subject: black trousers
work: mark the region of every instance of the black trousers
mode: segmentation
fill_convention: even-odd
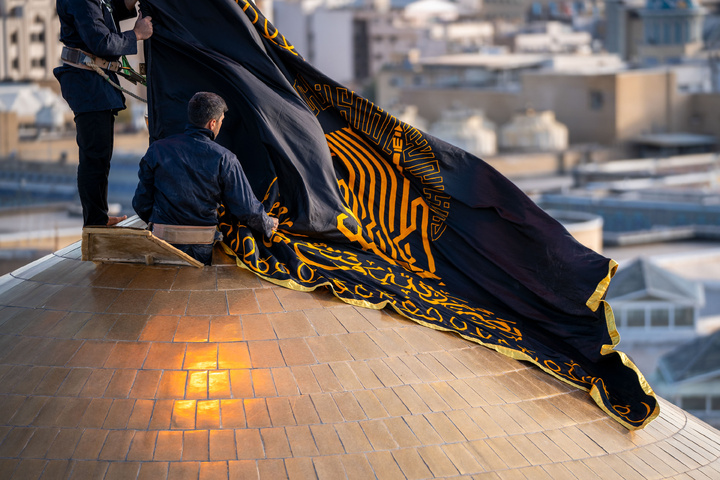
[[[83,210],[84,226],[95,225],[105,226],[108,221],[108,178],[114,142],[114,126],[116,111],[104,111],[80,113],[75,115],[76,133],[76,138],[79,149],[79,162],[77,174],[77,182],[79,195]]]
[[[206,265],[211,265],[212,263],[213,244],[200,244],[202,245],[194,244],[189,245],[187,244],[171,244],[176,248],[189,255],[200,262]]]
[[[211,244],[171,244],[176,248],[187,254],[206,265],[212,265],[213,248],[215,243],[222,240],[223,236],[219,231],[215,231],[215,241]]]

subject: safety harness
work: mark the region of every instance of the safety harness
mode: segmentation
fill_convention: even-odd
[[[81,69],[92,70],[99,74],[115,88],[147,104],[147,100],[142,98],[122,87],[122,86],[110,79],[105,70],[114,72],[135,84],[147,85],[145,77],[136,72],[129,64],[125,56],[121,57],[120,61],[112,62],[96,56],[79,49],[65,46],[64,45],[61,54],[61,60],[66,64]]]
[[[217,230],[215,226],[196,226],[170,225],[153,223],[150,228],[155,236],[171,244],[212,244],[215,240]]]

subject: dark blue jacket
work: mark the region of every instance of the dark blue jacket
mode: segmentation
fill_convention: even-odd
[[[272,231],[272,221],[265,212],[263,206],[256,198],[237,158],[232,152],[215,142],[213,133],[207,129],[188,125],[184,133],[170,136],[152,143],[140,163],[138,184],[133,200],[133,209],[146,222],[173,225],[209,226],[218,224],[217,208],[221,204],[240,221],[270,238]]]
[[[132,30],[121,33],[118,22],[136,16],[135,9],[128,10],[123,0],[57,0],[56,7],[61,26],[60,40],[68,47],[77,48],[109,61],[117,61],[121,55],[137,54],[137,38]],[[120,110],[126,107],[123,95],[96,72],[63,65],[53,71],[61,86],[62,94],[75,114],[87,112],[110,110]],[[106,72],[114,82],[118,83],[117,75],[111,72]]]

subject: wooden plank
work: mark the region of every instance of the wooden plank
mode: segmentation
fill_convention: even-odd
[[[156,237],[147,229],[132,227],[110,227],[95,226],[83,228],[82,251],[82,260],[109,263],[140,263],[144,264],[189,265],[201,268],[205,265],[189,255],[179,250],[168,243]]]

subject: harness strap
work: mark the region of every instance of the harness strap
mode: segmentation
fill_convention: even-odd
[[[129,91],[117,83],[113,81],[103,69],[109,70],[115,72],[121,72],[122,66],[121,62],[109,62],[103,59],[86,53],[81,50],[64,46],[62,51],[61,58],[65,64],[82,69],[93,70],[101,76],[115,88],[130,96],[147,104],[147,100]]]
[[[105,70],[116,72],[122,67],[119,61],[111,62],[83,51],[79,49],[65,46],[64,45],[61,54],[61,60],[67,64],[81,69],[94,70],[90,65],[93,64]]]
[[[156,223],[152,225],[152,231],[155,236],[171,244],[211,244],[215,242],[216,226],[186,226],[158,224]]]

